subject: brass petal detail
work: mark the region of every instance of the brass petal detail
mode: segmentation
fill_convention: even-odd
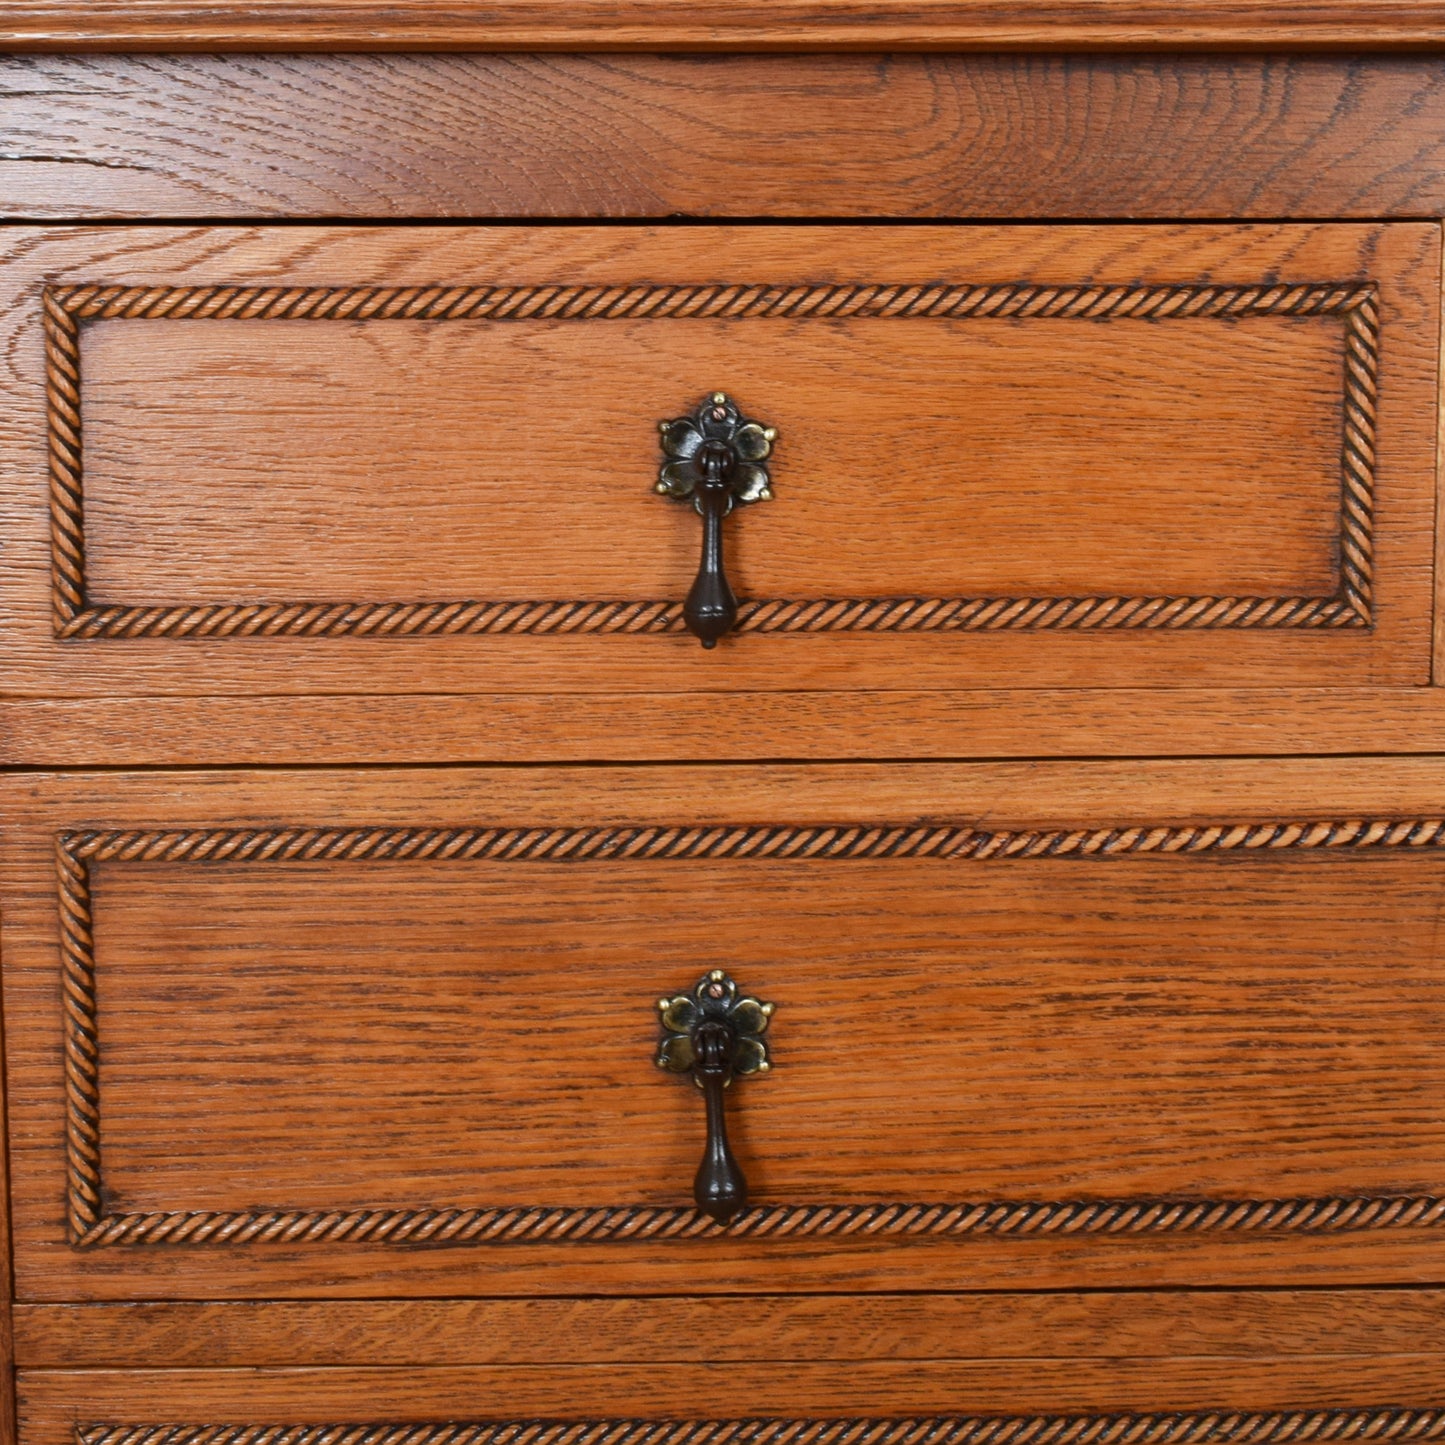
[[[669,1034],[658,1047],[657,1061],[660,1066],[672,1072],[681,1073],[692,1069],[695,1062],[695,1054],[690,1034],[685,1033]]]
[[[733,1061],[733,1069],[736,1074],[747,1075],[759,1072],[767,1065],[767,1051],[761,1041],[754,1037],[742,1036],[736,1040]]]
[[[672,1033],[687,1033],[697,1023],[699,1015],[698,1007],[692,996],[680,995],[674,997],[660,1008],[661,1021],[664,1028]]]
[[[662,449],[665,455],[672,459],[685,460],[692,458],[702,445],[703,437],[700,430],[690,418],[683,417],[660,424],[660,436]]]
[[[664,489],[671,495],[677,497],[685,497],[692,494],[696,485],[697,477],[695,465],[688,461],[670,461],[661,468],[659,476],[659,488]]]
[[[740,427],[732,434],[731,442],[739,458],[745,461],[759,461],[764,459],[771,453],[772,441],[766,429],[756,422],[748,422]]]
[[[739,462],[736,467],[733,484],[733,492],[739,501],[746,503],[760,500],[771,495],[769,487],[769,475],[764,468],[754,462]]]
[[[769,1021],[770,1011],[756,999],[745,997],[739,1000],[731,1012],[730,1021],[741,1034],[760,1035],[766,1031]]]

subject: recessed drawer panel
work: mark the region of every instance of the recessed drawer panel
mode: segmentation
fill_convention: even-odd
[[[1422,683],[1429,679],[1438,239],[1434,226],[1327,226],[92,230],[19,233],[6,269],[5,608],[0,647],[11,687],[34,691],[643,690],[909,686]],[[708,472],[704,431],[716,454],[723,567],[738,605],[732,628],[711,653],[690,636],[687,598],[699,565]]]
[[[1224,1283],[1433,1277],[1445,1261],[1445,988],[1436,929],[1445,865],[1438,762],[1380,763],[498,772],[51,778],[6,788],[4,964],[17,1281],[21,1298],[546,1290]],[[751,1201],[720,1225],[695,1209],[713,1026],[723,1022],[729,1084],[717,1097]],[[706,998],[715,970],[775,1010],[770,1020],[720,991],[725,1019]]]

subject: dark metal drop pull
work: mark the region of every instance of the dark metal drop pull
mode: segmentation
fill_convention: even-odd
[[[745,419],[725,393],[715,392],[689,416],[659,423],[665,458],[655,490],[678,499],[690,499],[704,521],[699,570],[684,604],[684,619],[690,631],[709,649],[734,625],[738,606],[724,570],[722,523],[735,504],[767,500],[773,495],[765,462],[777,437],[776,430]]]
[[[704,1095],[707,1133],[704,1153],[694,1181],[694,1196],[698,1209],[724,1225],[747,1206],[746,1178],[731,1151],[726,1130],[724,1091],[736,1076],[765,1072],[770,1068],[764,1035],[775,1005],[739,995],[736,983],[723,970],[713,970],[701,979],[690,994],[661,999],[658,1005],[664,1034],[655,1060],[659,1067],[675,1073],[690,1073]]]

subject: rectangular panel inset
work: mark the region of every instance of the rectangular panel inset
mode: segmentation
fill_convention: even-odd
[[[778,1069],[734,1087],[736,1145],[754,1179],[754,1207],[734,1231],[909,1234],[1008,1235],[1056,1215],[1085,1233],[1132,1226],[1161,1233],[1422,1226],[1445,1223],[1445,1072],[1434,1044],[1445,1002],[1434,946],[1445,824],[1422,818],[1160,827],[1121,817],[1115,827],[1021,830],[942,824],[701,827],[671,820],[618,827],[202,830],[66,834],[58,840],[67,996],[74,1001],[68,1066],[72,1236],[77,1244],[247,1243],[287,1236],[386,1243],[691,1237],[704,1228],[684,1192],[699,1131],[697,1098],[649,1069],[648,995],[692,985],[664,960],[687,958],[689,975],[725,965],[745,989],[778,1004]]]
[[[774,467],[795,489],[787,517],[749,519],[742,631],[1368,627],[1372,619],[1378,297],[1372,283],[1167,286],[905,284],[863,281],[846,284],[343,288],[77,286],[48,291],[57,627],[61,636],[619,631],[680,630],[681,605],[664,596],[675,567],[663,506],[615,527],[619,473],[646,475],[649,431],[632,413],[640,392],[683,412],[697,399],[672,387],[698,354],[736,359],[757,377],[742,399],[783,435]],[[569,532],[580,538],[559,577],[551,544]]]

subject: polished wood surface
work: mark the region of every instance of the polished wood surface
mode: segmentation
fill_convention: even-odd
[[[5,969],[19,1287],[22,1298],[748,1287],[950,1285],[1173,1283],[1428,1278],[1445,1244],[1435,1205],[1410,1206],[1407,1224],[1368,1204],[1359,1229],[1329,1226],[1330,1208],[1267,1201],[1440,1196],[1434,914],[1441,854],[1408,829],[1392,847],[1311,846],[1326,834],[1275,831],[1293,819],[1429,818],[1440,765],[1403,760],[1373,763],[1003,765],[956,768],[467,771],[27,778],[7,788]],[[778,1238],[679,1236],[701,1132],[693,1091],[652,1069],[652,998],[719,964],[779,1007],[776,1073],[738,1086],[734,1128],[761,1207],[1010,1201],[1257,1200],[1265,1228],[1163,1221],[1111,1233],[1112,1205],[1082,1205],[1080,1231],[937,1235],[877,1220],[886,1249],[829,1225],[778,1224]],[[1117,856],[978,858],[797,856],[548,862],[595,846],[570,834],[535,862],[467,860],[461,827],[604,828],[621,824],[793,825],[986,819],[991,830],[1263,823],[1266,831],[1196,854],[1162,836]],[[78,981],[58,946],[54,834],[77,856],[113,828],[184,830],[94,853],[87,910],[94,929],[101,1217],[87,1249],[66,1245],[66,1101],[59,980]],[[347,1234],[396,1234],[477,1228],[508,1206],[526,1241],[444,1249],[348,1241]],[[275,860],[281,829],[343,828],[308,861],[206,862],[249,837]],[[376,854],[367,828],[452,829],[431,861],[386,856],[433,845],[401,837]],[[658,1210],[639,1249],[576,1210]],[[570,1210],[597,1243],[554,1239],[522,1218],[528,1205]],[[314,1233],[311,1244],[282,1244],[263,1217],[279,1210],[281,1234]]]
[[[294,1366],[397,1366],[727,1362],[757,1360],[762,1344],[772,1360],[927,1360],[1175,1359],[1192,1356],[1239,1360],[1268,1355],[1400,1356],[1414,1353],[1445,1324],[1445,1293],[1437,1289],[1311,1290],[845,1295],[670,1296],[658,1298],[180,1302],[96,1305],[18,1305],[16,1359],[21,1369],[144,1368],[162,1359],[169,1368],[252,1368],[283,1361]]]
[[[14,1445],[13,1343],[24,1445],[134,1445],[133,1429],[222,1427],[274,1445],[284,1426],[353,1426],[376,1445],[498,1445],[518,1420],[544,1445],[783,1445],[799,1421],[814,1445],[904,1445],[934,1415],[952,1442],[1445,1437],[1440,906],[1442,761],[1445,733],[1437,457],[1445,25],[1428,4],[952,0],[870,10],[847,0],[691,9],[617,3],[92,5],[32,0],[2,15],[0,96],[0,216],[27,222],[0,237],[0,950],[14,1247],[0,1218],[0,1445]],[[728,523],[748,628],[815,598],[922,597],[967,631],[754,630],[710,656],[627,609],[653,598],[666,630],[695,562],[696,519],[652,495],[656,424],[720,385],[781,431],[775,500]],[[654,999],[721,965],[777,1006],[773,1073],[734,1088],[728,1105],[756,1202],[726,1235],[698,1221],[688,1195],[703,1130],[695,1090],[653,1069]],[[869,317],[874,286],[938,285],[955,316]],[[721,283],[798,288],[730,321],[662,314],[732,304]],[[628,319],[490,321],[502,305],[632,309]],[[177,320],[208,305],[271,319]]]
[[[1435,225],[1283,227],[661,230],[521,229],[18,231],[11,237],[14,362],[1,441],[13,480],[5,505],[12,563],[3,580],[8,687],[18,693],[468,691],[737,689],[1015,684],[1420,683],[1428,679],[1439,236]],[[730,281],[906,283],[925,274],[976,286],[1057,286],[1081,276],[1104,309],[1133,306],[1110,285],[1256,287],[1277,277],[1340,277],[1378,287],[1378,381],[1338,322],[1300,310],[1296,315],[1156,320],[902,318],[504,322],[93,319],[81,325],[83,447],[55,471],[56,497],[84,492],[84,515],[41,510],[46,356],[33,282],[192,286],[247,281],[400,285],[681,284],[716,272],[724,244]],[[803,631],[742,633],[708,656],[682,631],[653,636],[644,602],[681,598],[695,567],[696,516],[652,494],[658,415],[676,414],[721,383],[780,433],[775,498],[731,520],[731,561],[744,603]],[[1370,559],[1369,610],[1339,618],[1328,598],[1354,586],[1342,553]],[[919,619],[960,615],[967,632],[901,629],[867,599],[902,597]],[[52,622],[51,561],[89,610]],[[813,598],[863,598],[856,625]],[[1151,293],[1167,311],[1194,307],[1188,291]],[[580,465],[577,404],[590,407]]]
[[[1445,78],[1430,57],[1111,55],[760,56],[592,55],[29,56],[0,59],[0,214],[15,219],[589,217],[1049,219],[1412,218],[1445,213]]]
[[[14,767],[486,763],[927,759],[1071,757],[1423,754],[1445,752],[1445,695],[1436,687],[1394,688],[993,688],[944,693],[890,688],[863,693],[834,691],[709,693],[338,696],[0,698],[0,764]]]
[[[0,1151],[0,1443],[12,1445],[17,1437],[13,1364],[14,1358],[13,1313],[14,1284],[10,1243],[10,1171],[8,1151],[8,1114],[4,1105],[5,1091],[0,1087]],[[4,940],[0,939],[0,951]]]
[[[1129,1411],[1298,1410],[1431,1405],[1437,1400],[1444,1354],[1423,1348],[1402,1355],[1293,1358],[1263,1353],[1252,1359],[1195,1357],[1100,1360],[1065,1356],[1039,1360],[915,1361],[902,1370],[892,1361],[811,1364],[797,1361],[513,1367],[271,1369],[257,1370],[19,1371],[17,1382],[22,1445],[73,1445],[77,1426],[168,1424],[377,1424],[479,1420],[694,1420],[750,1418],[911,1418],[952,1412],[987,1415]],[[1240,1438],[1216,1420],[1212,1439]],[[1261,1440],[1289,1439],[1287,1431],[1259,1430]]]
[[[318,1211],[442,1204],[587,1206],[683,1203],[699,1144],[695,1097],[650,1072],[651,995],[689,988],[709,965],[729,964],[747,990],[778,1002],[782,1069],[735,1094],[736,1128],[758,1202],[1293,1196],[1445,1192],[1431,1110],[1444,1088],[1410,1022],[1441,1007],[1429,940],[1443,861],[1429,848],[1401,858],[1263,856],[1248,868],[1196,860],[1020,861],[996,868],[904,860],[710,863],[701,899],[694,865],[514,863],[256,864],[212,868],[145,862],[98,864],[92,894],[102,1012],[101,1139],[108,1213],[277,1207]],[[1232,1001],[1213,957],[1259,983]],[[1287,1067],[1236,1064],[1256,1047],[1289,1054]],[[1215,1018],[1258,996],[1248,1029]],[[1321,976],[1321,954],[1347,954],[1352,973]],[[895,1033],[907,1063],[886,1067]]]
[[[412,0],[404,7],[367,0],[230,0],[202,5],[193,0],[140,0],[120,8],[86,0],[23,0],[8,7],[0,24],[0,46],[14,50],[295,50],[620,49],[767,50],[887,48],[915,49],[1203,47],[1439,48],[1445,45],[1445,23],[1432,0],[1327,0],[1282,4],[1274,0],[1014,0],[917,0],[880,7],[842,0],[726,0],[705,10],[631,0],[514,0],[484,5],[472,0]]]
[[[696,535],[643,484],[657,464],[654,413],[691,411],[706,373],[723,373],[754,414],[780,423],[778,508],[739,512],[731,528],[736,582],[744,597],[1331,596],[1338,583],[1341,326],[1270,317],[1133,325],[1067,317],[988,328],[944,322],[769,325],[741,322],[296,323],[95,322],[84,334],[86,575],[93,606],[183,607],[213,600],[647,599],[673,596],[695,569]],[[599,448],[598,463],[578,465],[577,446]],[[1257,429],[1226,392],[1248,396]],[[1078,438],[1079,415],[1098,418],[1094,434]],[[938,487],[949,458],[955,459],[952,487]],[[389,406],[375,407],[384,376]],[[1126,476],[1149,478],[1125,493]]]
[[[656,1441],[684,1445],[705,1441],[775,1445],[799,1437],[829,1445],[862,1437],[885,1445],[925,1436],[966,1445],[1030,1439],[1043,1432],[1067,1445],[1084,1440],[1166,1436],[1178,1440],[1250,1441],[1265,1445],[1293,1439],[1304,1429],[1331,1439],[1369,1439],[1385,1435],[1433,1439],[1445,1430],[1445,1412],[1435,1407],[1367,1406],[1324,1410],[1175,1411],[1153,1410],[1007,1413],[955,1412],[905,1416],[732,1418],[727,1420],[662,1418],[614,1418],[405,1422],[170,1425],[79,1424],[74,1434],[79,1445],[124,1445],[136,1438],[162,1437],[179,1445],[211,1445],[238,1437],[268,1445],[284,1440],[309,1445],[348,1434],[384,1445],[409,1445],[416,1441],[446,1441],[456,1445],[502,1445],[522,1434],[542,1445],[560,1445],[560,1441],[606,1439],[625,1445]]]

